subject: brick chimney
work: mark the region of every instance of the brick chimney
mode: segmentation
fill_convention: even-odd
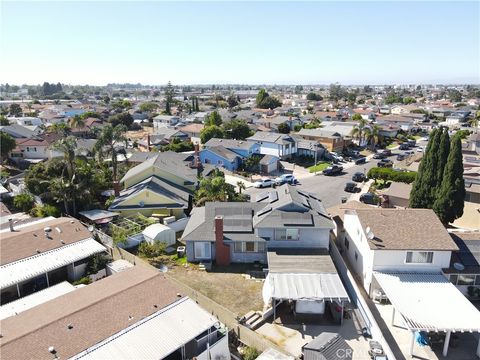
[[[226,266],[230,264],[230,251],[229,246],[225,245],[223,239],[224,241],[223,224],[223,216],[217,215],[214,220],[215,242],[215,252],[216,264]]]

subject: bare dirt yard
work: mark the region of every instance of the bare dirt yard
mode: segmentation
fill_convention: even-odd
[[[188,264],[187,267],[183,266],[176,266],[170,269],[169,275],[199,292],[227,308],[238,316],[242,316],[251,310],[257,310],[261,311],[263,308],[262,291],[263,281],[258,279],[248,279],[242,274],[246,274],[246,269],[242,266],[238,266],[232,265],[226,269],[217,268],[211,271],[198,270],[197,265]]]

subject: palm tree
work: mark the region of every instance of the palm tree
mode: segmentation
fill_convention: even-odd
[[[239,194],[242,194],[242,190],[245,190],[246,188],[245,183],[242,181],[238,181],[236,184],[239,190]]]
[[[73,215],[76,215],[76,196],[78,195],[74,189],[76,188],[75,183],[76,173],[75,160],[77,148],[77,142],[76,138],[72,136],[68,136],[57,141],[51,146],[51,150],[62,152],[67,171],[67,180],[62,179],[54,179],[58,181],[52,184],[54,191],[52,191],[58,195],[56,197],[64,200],[65,210],[68,214],[68,200],[71,200],[73,209]]]
[[[112,165],[112,178],[114,185],[117,181],[117,171],[118,161],[117,156],[121,151],[116,148],[120,143],[125,142],[126,144],[127,140],[124,135],[127,130],[127,126],[120,124],[114,127],[110,124],[106,125],[108,126],[103,127],[101,133],[100,133],[94,148],[98,156],[98,160],[100,161],[106,156],[111,157]]]
[[[381,128],[377,125],[372,125],[374,126],[366,127],[364,131],[365,137],[366,142],[371,144],[373,150],[375,149],[375,145],[379,143],[381,139],[381,135],[380,134]]]
[[[81,117],[79,115],[75,115],[71,120],[70,118],[69,124],[71,128],[83,128],[85,125],[85,120]]]
[[[362,118],[362,119],[359,120],[357,125],[354,126],[351,132],[352,137],[354,138],[358,138],[359,140],[359,144],[360,146],[363,142],[364,138],[364,131],[367,125],[368,125],[368,121]]]

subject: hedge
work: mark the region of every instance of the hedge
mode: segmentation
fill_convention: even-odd
[[[416,176],[416,172],[410,171],[403,172],[394,170],[390,168],[381,168],[377,167],[371,168],[368,172],[367,177],[376,180],[392,181],[395,182],[400,182],[409,184],[413,182]]]

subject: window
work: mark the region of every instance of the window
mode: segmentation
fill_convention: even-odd
[[[257,244],[257,248],[258,252],[264,252],[266,251],[266,247],[264,242],[258,242]],[[479,275],[479,279],[480,281],[480,277]]]
[[[211,247],[209,242],[195,242],[194,244],[194,248],[195,258],[198,259],[210,259],[211,257]]]
[[[28,147],[26,149],[28,153],[30,150],[30,148]]]
[[[346,237],[344,243],[346,249],[348,250],[349,248],[349,241]]]
[[[450,276],[450,282],[455,285],[457,284],[458,276],[458,275],[453,274],[451,275]]]
[[[245,245],[245,252],[255,252],[255,243],[253,242],[246,242]]]
[[[474,285],[475,281],[475,275],[470,275],[458,274],[457,286],[458,285]]]
[[[287,240],[298,240],[298,229],[286,229],[286,236]]]
[[[419,264],[424,263],[432,263],[433,261],[433,252],[412,252],[408,251],[406,255],[406,263],[415,263]]]
[[[355,252],[355,258],[356,262],[358,259],[358,255],[356,251]]]
[[[235,242],[234,245],[234,251],[237,252],[242,252],[242,242]]]
[[[286,240],[286,229],[275,229],[275,239],[278,240]]]

